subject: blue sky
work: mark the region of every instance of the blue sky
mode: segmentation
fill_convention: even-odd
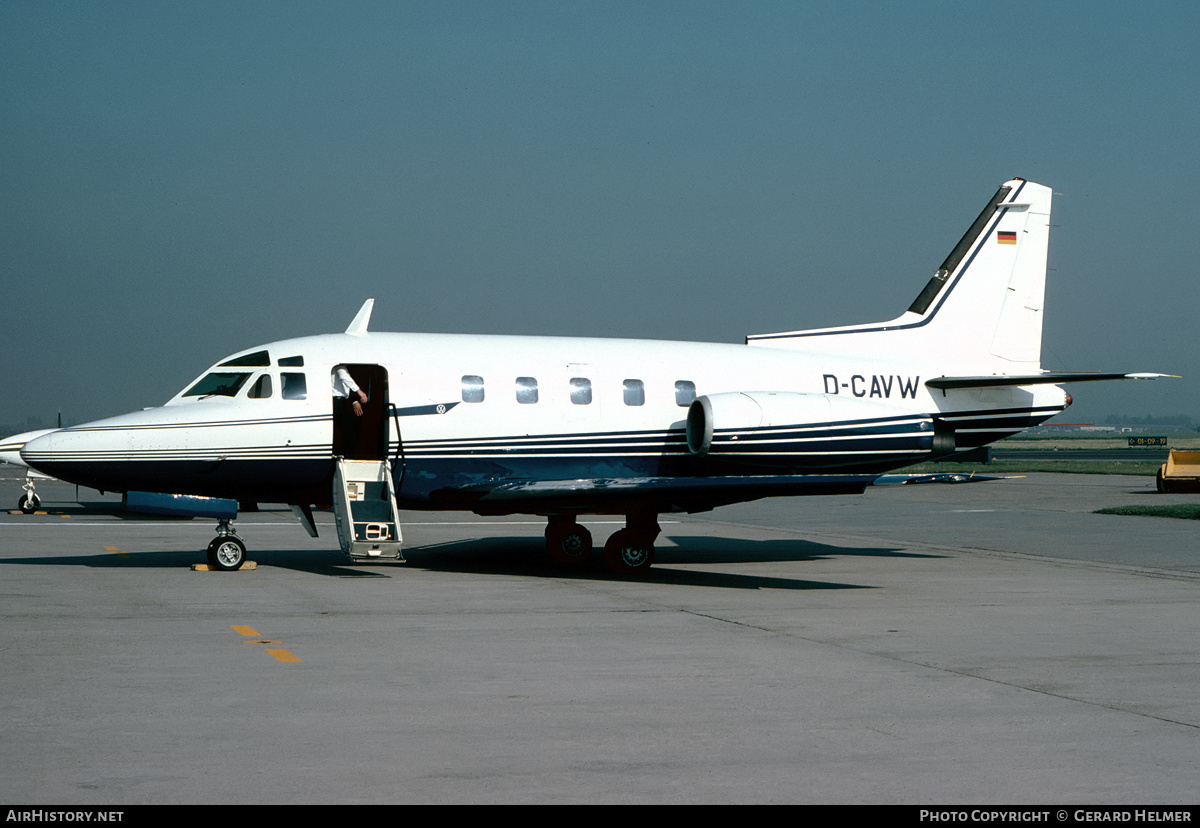
[[[22,423],[29,414],[83,421],[161,403],[220,356],[273,339],[343,329],[366,296],[377,297],[373,329],[631,336],[739,342],[748,334],[887,319],[902,313],[1002,180],[1021,175],[1056,190],[1043,359],[1045,368],[1167,371],[1183,380],[1079,386],[1069,420],[1115,412],[1200,415],[1194,196],[1200,189],[1199,4],[1189,3],[550,2],[310,3],[4,2],[0,6],[0,247],[5,313],[0,422]]]

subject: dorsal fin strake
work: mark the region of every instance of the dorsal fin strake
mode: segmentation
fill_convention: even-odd
[[[364,303],[344,333],[351,335],[361,335],[368,332],[368,326],[373,308],[374,298],[368,298]]]

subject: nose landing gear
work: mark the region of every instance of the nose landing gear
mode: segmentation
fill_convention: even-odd
[[[241,568],[246,560],[246,548],[244,543],[233,527],[230,519],[224,518],[219,520],[217,531],[218,535],[209,545],[207,549],[207,557],[210,567],[215,570],[224,571],[235,571]]]
[[[27,514],[33,514],[40,506],[40,501],[35,492],[35,488],[32,477],[27,476],[23,487],[25,494],[21,496],[18,502],[18,507],[21,512]]]

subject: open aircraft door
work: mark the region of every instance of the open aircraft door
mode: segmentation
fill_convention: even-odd
[[[401,550],[402,538],[388,453],[389,431],[387,370],[379,365],[348,364],[344,366],[356,384],[368,396],[365,403],[359,402],[360,415],[354,406],[357,396],[333,398],[333,451],[336,462],[332,496],[340,544],[343,552],[356,559],[386,559],[403,561]]]

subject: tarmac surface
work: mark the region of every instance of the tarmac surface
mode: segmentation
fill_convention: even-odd
[[[46,515],[0,514],[0,802],[25,804],[252,803],[812,803],[1196,805],[1200,775],[1200,550],[1196,521],[1091,515],[1096,507],[1198,501],[1198,495],[1158,495],[1149,477],[1039,474],[997,482],[878,487],[861,496],[765,500],[691,516],[663,516],[656,566],[643,578],[612,577],[601,566],[566,572],[543,560],[543,520],[482,518],[460,513],[407,513],[405,565],[351,565],[337,552],[331,514],[319,515],[322,538],[310,539],[286,510],[245,513],[236,525],[259,568],[235,573],[196,572],[215,522],[129,516],[113,508],[112,495],[84,510],[70,485],[38,483]],[[620,524],[604,518],[587,522],[599,545]],[[17,469],[0,480],[13,508],[20,491]]]

